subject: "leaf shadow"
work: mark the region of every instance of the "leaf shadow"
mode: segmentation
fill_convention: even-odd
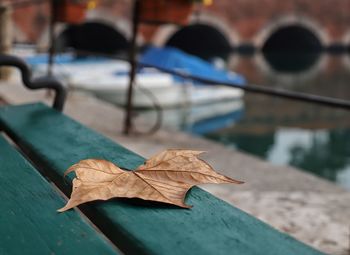
[[[138,198],[114,198],[109,200],[108,199],[107,203],[118,203],[124,205],[122,206],[133,207],[143,209],[158,209],[165,210],[163,209],[174,210],[188,210],[188,208],[184,208],[174,205],[160,202],[156,201],[151,201],[145,200]],[[106,203],[106,201],[98,201],[101,202]]]

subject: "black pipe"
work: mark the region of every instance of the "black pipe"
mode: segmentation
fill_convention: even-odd
[[[48,61],[47,72],[47,76],[52,76],[53,74],[53,69],[55,53],[55,32],[54,32],[57,19],[57,12],[59,5],[59,1],[57,0],[51,0],[50,3],[50,10],[51,16],[50,14],[49,33],[49,50]]]
[[[23,83],[27,88],[35,90],[38,89],[53,89],[55,92],[55,96],[53,106],[56,110],[62,111],[63,109],[66,97],[66,91],[63,85],[59,81],[52,77],[44,77],[33,79],[30,77],[32,76],[31,71],[27,64],[21,59],[17,57],[9,55],[4,54],[0,54],[0,66],[9,66],[18,68],[20,70]]]

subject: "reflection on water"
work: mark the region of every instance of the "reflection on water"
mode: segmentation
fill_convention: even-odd
[[[315,65],[319,60],[321,54],[316,52],[314,53],[303,54],[299,52],[284,53],[278,52],[272,52],[268,53],[263,53],[265,59],[272,69],[277,72],[290,73],[296,73],[305,72],[315,66]]]
[[[244,99],[245,103],[245,113],[241,120],[233,126],[221,129],[206,135],[206,137],[223,143],[227,145],[263,158],[275,164],[291,165],[320,176],[350,189],[350,112],[342,110],[259,95],[246,94]],[[255,62],[254,57],[240,59],[234,69],[245,76],[250,82],[267,86],[281,88],[339,98],[350,99],[350,69],[346,66],[348,56],[321,56],[326,58],[326,64],[316,72],[312,72],[309,78],[299,73],[304,69],[313,68],[309,66],[313,60],[315,66],[319,57],[300,63],[300,55],[292,61],[283,60],[286,55],[280,55],[271,63],[271,59],[266,62],[279,67],[261,69]],[[290,72],[289,80],[278,79],[281,75],[281,70]],[[270,70],[267,74],[266,69]]]
[[[224,128],[232,126],[240,120],[244,114],[244,109],[243,100],[239,99],[229,101],[227,100],[220,102],[210,104],[210,108],[207,104],[195,105],[190,104],[181,106],[174,108],[164,108],[161,112],[162,115],[161,124],[163,128],[175,129],[197,134],[202,135]],[[147,119],[149,123],[156,123],[158,114],[153,110],[147,109],[143,110],[139,109],[136,113],[142,115],[142,119]]]
[[[341,183],[349,188],[349,181],[343,178],[349,178],[350,170],[350,148],[349,144],[350,138],[350,130],[312,130],[295,128],[280,127],[272,132],[256,135],[258,134],[241,133],[232,132],[220,134],[220,132],[209,134],[208,137],[265,159],[276,164],[285,165],[291,165],[306,170],[329,180]]]

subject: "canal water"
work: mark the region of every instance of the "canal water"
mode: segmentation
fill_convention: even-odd
[[[332,181],[350,190],[350,111],[288,100],[275,97],[246,93],[243,99],[239,102],[231,102],[218,106],[205,106],[198,108],[165,110],[163,117],[163,126],[179,129],[219,142],[225,145],[264,159],[276,165],[290,165]],[[336,55],[326,54],[279,54],[264,55],[258,54],[246,56],[232,54],[227,60],[227,67],[245,76],[249,83],[265,86],[350,100],[350,54],[340,54]]]
[[[244,112],[239,120],[233,124],[205,134],[205,137],[219,142],[229,146],[267,160],[275,165],[290,165],[332,181],[350,190],[350,111],[294,101],[267,96],[246,93],[244,97]],[[230,68],[244,75],[250,83],[271,87],[350,100],[350,55],[346,54],[332,55],[328,54],[292,55],[285,54],[269,55],[256,54],[258,55],[245,57],[233,55],[230,60]]]

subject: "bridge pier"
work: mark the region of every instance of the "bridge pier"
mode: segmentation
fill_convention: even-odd
[[[0,4],[0,54],[9,53],[11,49],[12,41],[11,17],[11,10],[9,6],[5,4]],[[7,67],[4,67],[0,68],[0,80],[7,80],[10,75],[10,71],[11,69]]]

